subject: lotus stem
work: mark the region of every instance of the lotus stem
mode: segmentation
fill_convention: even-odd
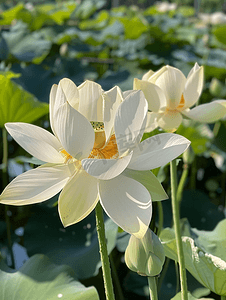
[[[158,208],[158,225],[157,236],[160,236],[161,230],[162,232],[163,224],[163,220],[164,222],[163,215],[163,209],[161,201],[159,201],[157,202]]]
[[[2,162],[3,166],[2,173],[3,171],[3,187],[7,187],[6,186],[8,183],[8,140],[7,138],[8,134],[5,128],[2,128],[3,147],[3,158]],[[5,205],[5,217],[7,232],[7,237],[9,250],[11,258],[12,266],[13,269],[14,267],[14,259],[12,247],[11,231],[11,227],[10,220],[8,213],[8,207],[9,206]]]
[[[188,164],[184,164],[183,166],[183,170],[182,175],[180,179],[177,191],[176,197],[178,202],[180,203],[182,199],[183,192],[186,181],[188,176],[189,166]]]
[[[181,287],[181,294],[182,300],[188,300],[187,285],[186,273],[184,255],[183,250],[183,246],[181,237],[180,222],[179,203],[176,196],[177,194],[177,177],[176,160],[174,160],[170,163],[171,185],[171,192],[172,204],[173,218],[174,224],[175,234],[177,249],[179,268],[180,279]]]
[[[149,290],[150,294],[150,300],[158,300],[157,290],[156,281],[155,277],[148,277]]]
[[[103,210],[100,203],[98,202],[95,209],[96,217],[96,224],[97,232],[99,243],[100,254],[102,265],[103,276],[104,284],[106,299],[109,300],[115,300],[112,281],[110,265],[108,256],[106,240],[105,233],[104,221]]]

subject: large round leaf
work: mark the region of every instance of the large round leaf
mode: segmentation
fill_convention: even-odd
[[[55,264],[66,264],[73,268],[79,279],[85,279],[97,275],[100,265],[99,246],[96,232],[95,213],[92,213],[82,221],[74,225],[64,228],[59,218],[58,213],[55,208],[42,207],[37,206],[35,213],[29,221],[25,228],[25,232],[24,236],[25,244],[29,256],[40,253],[46,254]],[[112,220],[106,218],[105,226],[108,250],[109,254],[115,246],[118,227]]]
[[[61,298],[65,300],[87,300],[91,299],[95,300],[99,299],[96,289],[92,287],[87,288],[73,278],[73,272],[70,267],[65,265],[61,266],[57,266],[51,263],[47,257],[43,255],[35,255],[28,260],[18,271],[14,272],[14,270],[8,268],[2,260],[0,263],[0,300],[23,300],[27,299],[32,300],[56,300]]]
[[[26,91],[20,86],[11,81],[8,77],[0,74],[0,88],[1,92],[0,101],[0,127],[3,127],[6,122],[32,122],[39,118],[48,113],[48,104],[40,102],[31,94]]]
[[[225,251],[226,243],[225,239],[226,227],[226,220],[221,221],[213,232],[202,231],[191,228],[186,219],[181,220],[183,250],[185,258],[185,267],[201,284],[215,293],[226,297],[226,256]],[[162,231],[160,235],[164,248],[166,256],[173,260],[178,261],[177,249],[174,229],[167,228]]]

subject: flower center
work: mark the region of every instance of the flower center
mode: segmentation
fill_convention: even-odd
[[[65,151],[67,150],[64,150],[64,149],[59,152],[64,156],[65,160],[64,164],[65,163],[69,163],[68,162],[73,159],[73,157],[69,154]]]
[[[185,100],[183,94],[182,94],[180,102],[176,109],[180,111],[181,110],[182,110],[185,104]]]
[[[108,159],[113,159],[118,157],[119,156],[118,149],[116,141],[115,135],[113,134],[110,139],[108,143],[104,146],[104,145],[101,147],[95,147],[95,145],[96,141],[95,141],[93,149],[90,154],[88,158]]]
[[[182,94],[179,104],[175,109],[173,109],[169,107],[166,108],[166,113],[170,113],[168,112],[174,113],[179,112],[183,110],[185,104],[185,100],[183,94]]]

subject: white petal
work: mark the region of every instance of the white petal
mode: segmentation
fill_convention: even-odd
[[[79,112],[83,115],[90,121],[96,121],[103,122],[103,104],[102,89],[100,85],[94,82],[86,80],[83,84],[82,84],[78,87],[79,91],[79,95],[80,99],[79,104]]]
[[[191,77],[189,76],[192,76],[196,70],[197,71],[199,68],[200,70],[200,67],[197,62],[196,62],[194,66],[190,71],[187,77],[187,79]]]
[[[55,115],[60,107],[64,105],[65,103],[69,103],[70,100],[70,105],[72,104],[76,106],[75,104],[78,100],[79,95],[78,90],[75,84],[70,80],[66,78],[63,78],[59,83],[57,87],[56,93],[55,97],[52,97],[52,99],[54,99],[53,103],[51,106],[52,121],[54,124],[54,129],[56,132],[56,128],[58,124],[56,124]]]
[[[152,202],[156,201],[160,201],[168,199],[168,196],[165,191],[161,184],[155,175],[150,171],[138,171],[130,169],[127,168],[122,174],[123,175],[127,177],[131,178],[141,183],[149,192],[151,196]]]
[[[40,127],[31,124],[23,123],[17,122],[19,123],[6,123],[5,126],[7,130],[20,146],[22,147],[29,153],[40,160],[51,163],[64,163],[64,158],[59,152],[60,148],[62,147],[60,143],[56,137],[52,134],[46,130]]]
[[[145,128],[147,116],[148,104],[146,100],[142,91],[134,91],[133,93],[129,94],[119,107],[116,114],[114,126],[117,144],[120,155],[129,149],[132,150],[142,138]]]
[[[63,78],[59,83],[65,95],[66,99],[69,103],[74,109],[78,110],[79,104],[79,91],[77,87],[74,83],[74,82],[67,78]]]
[[[54,108],[56,96],[57,90],[57,86],[58,85],[54,84],[51,89],[50,93],[49,108],[50,125],[52,130],[55,135],[56,135],[55,131],[54,122]]]
[[[149,77],[148,81],[155,84],[156,81],[163,73],[167,71],[167,67],[169,66],[165,66],[163,67],[156,72],[155,72]]]
[[[67,102],[59,107],[55,114],[55,129],[62,145],[65,150],[73,157],[79,160],[83,158],[88,157],[93,148],[95,137],[94,131],[89,121],[81,114],[76,110]],[[58,89],[61,87],[59,85]]]
[[[134,90],[142,90],[146,99],[148,103],[148,109],[154,112],[158,112],[159,111],[161,107],[166,106],[166,98],[162,89],[158,86],[150,82],[137,79],[136,77],[134,80],[133,86]]]
[[[28,204],[39,203],[51,198],[59,192],[64,187],[68,180],[71,175],[70,168],[66,165],[58,165],[46,164],[34,169],[30,170],[16,177],[5,189],[2,193],[0,197],[0,203],[12,205],[23,205]]]
[[[188,111],[184,112],[182,112],[182,114],[189,118],[199,122],[208,123],[213,123],[222,118],[226,115],[226,100],[216,100],[210,103],[200,105]]]
[[[82,161],[82,165],[85,171],[91,175],[99,179],[106,180],[112,179],[113,178],[117,176],[123,172],[129,163],[132,156],[132,153],[118,159],[83,159]]]
[[[168,131],[174,132],[179,127],[181,123],[183,118],[182,117],[180,113],[176,111],[169,111],[168,113],[162,114],[161,115],[158,120],[158,125],[165,130]]]
[[[154,130],[154,129],[158,127],[158,120],[161,116],[161,114],[152,112],[148,112],[147,116],[147,120],[146,125],[145,132],[150,132]]]
[[[121,89],[120,89],[117,85],[110,90],[106,92],[103,94],[104,100],[104,125],[106,140],[106,144],[113,132],[114,126],[114,121],[116,112],[120,104],[123,100]]]
[[[99,199],[97,185],[97,179],[96,179],[88,174],[83,170],[78,171],[66,185],[60,195],[58,203],[58,207],[60,216],[62,222],[65,227],[76,223],[80,221],[86,217],[95,207]]]
[[[160,167],[165,165],[177,157],[181,154],[187,149],[190,144],[190,141],[182,136],[176,134],[170,133],[162,133],[149,138],[145,140],[134,150],[132,158],[128,166],[128,168],[136,170],[149,170]]]
[[[184,90],[186,79],[183,73],[179,70],[175,68],[168,66],[166,66],[167,70],[159,76],[155,83],[157,85],[163,90],[166,98],[168,108],[174,109],[179,105],[181,98],[182,94]]]
[[[150,70],[144,74],[142,78],[142,80],[144,80],[148,81],[149,79],[155,72],[151,70]]]
[[[103,207],[106,212],[110,218],[124,230],[134,235],[139,238],[143,237],[147,230],[151,219],[152,213],[152,206],[151,197],[149,193],[145,187],[141,184],[135,180],[122,175],[107,181],[99,181],[99,190],[100,200]]]
[[[124,99],[131,94],[135,93],[134,92],[134,90],[129,90],[122,92],[123,98]]]
[[[194,105],[197,101],[201,94],[203,88],[204,76],[204,72],[203,67],[199,67],[196,71],[194,68],[196,67],[194,67],[192,72],[186,81],[185,88],[183,93],[185,102],[185,108],[188,108]]]

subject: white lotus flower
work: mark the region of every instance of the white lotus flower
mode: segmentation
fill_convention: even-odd
[[[179,69],[169,66],[165,66],[155,73],[151,71],[147,72],[141,80],[134,78],[134,90],[140,89],[143,91],[148,102],[149,109],[148,118],[146,126],[146,131],[152,131],[158,126],[168,131],[175,131],[182,122],[183,116],[199,122],[212,123],[222,118],[226,113],[226,100],[217,100],[207,104],[203,104],[191,109],[190,109],[198,100],[201,94],[203,87],[203,67],[201,67],[196,63],[189,73],[187,79]]]
[[[37,168],[26,172],[18,176],[5,188],[0,197],[0,202],[5,204],[20,205],[42,202],[55,195],[63,189],[59,197],[59,212],[62,223],[66,226],[76,223],[85,218],[95,207],[99,199],[106,213],[121,227],[126,231],[138,237],[143,237],[148,227],[152,212],[152,204],[151,195],[157,200],[162,200],[168,198],[157,178],[149,170],[164,165],[185,151],[190,143],[186,138],[173,134],[161,134],[146,140],[139,144],[142,137],[146,121],[148,105],[141,91],[134,91],[119,105],[121,101],[120,90],[116,87],[106,93],[102,93],[101,87],[95,83],[87,81],[77,88],[75,84],[68,79],[62,79],[58,85],[53,86],[50,95],[50,121],[54,135],[39,127],[23,123],[9,123],[5,125],[8,131],[19,144],[32,155],[47,163]],[[90,122],[94,124],[95,132]]]

